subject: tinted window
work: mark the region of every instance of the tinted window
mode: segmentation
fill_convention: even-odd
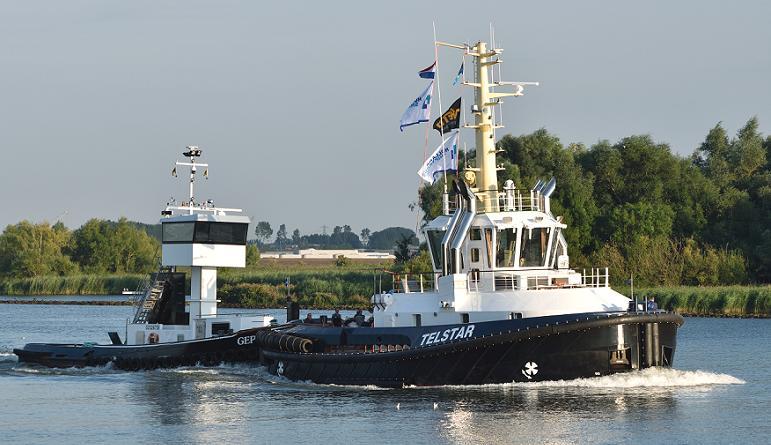
[[[433,261],[435,269],[442,269],[441,258],[441,243],[443,238],[445,234],[445,231],[430,230],[426,232],[427,238],[429,243]]]
[[[248,225],[241,223],[205,222],[195,222],[195,242],[199,243],[222,244],[236,244],[241,245],[246,244],[246,240]]]
[[[188,222],[184,223],[163,223],[163,243],[189,243],[224,244],[245,245],[247,236],[248,224],[240,223],[210,222]]]
[[[522,239],[520,255],[520,266],[527,267],[543,267],[545,262],[545,257],[550,228],[534,228],[529,230],[523,230],[522,235]]]
[[[516,230],[509,228],[508,229],[498,230],[496,264],[499,267],[513,267],[514,265],[516,250]]]
[[[194,222],[187,222],[185,223],[162,223],[162,241],[165,243],[173,243],[175,242],[188,243],[193,241]]]

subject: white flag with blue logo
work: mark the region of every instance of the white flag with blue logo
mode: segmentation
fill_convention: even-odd
[[[434,82],[432,80],[424,91],[413,101],[401,117],[400,124],[400,132],[405,127],[417,124],[424,122],[428,122],[430,115],[430,105]]]
[[[453,172],[457,171],[457,165],[458,153],[457,149],[458,131],[454,131],[452,135],[445,140],[432,154],[424,163],[422,167],[417,172],[420,177],[432,184],[438,179],[443,172]]]

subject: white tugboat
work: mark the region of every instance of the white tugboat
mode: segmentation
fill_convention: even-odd
[[[465,126],[476,131],[476,168],[466,168],[462,180],[454,182],[457,209],[451,213],[447,191],[444,196],[444,213],[423,228],[435,272],[429,277],[402,277],[389,292],[377,292],[372,299],[374,318],[372,326],[338,327],[305,323],[273,330],[312,342],[309,352],[286,351],[266,345],[261,350],[262,361],[271,372],[294,380],[309,380],[319,383],[392,386],[415,385],[462,385],[580,378],[673,364],[677,330],[684,320],[678,314],[662,311],[645,312],[631,300],[610,288],[607,267],[581,271],[569,268],[568,247],[562,232],[567,226],[551,211],[550,198],[556,187],[556,180],[540,181],[530,190],[519,190],[508,180],[500,190],[497,179],[494,108],[502,97],[519,97],[530,82],[490,82],[489,70],[500,61],[500,49],[488,48],[484,41],[471,46],[437,43],[462,50],[474,60],[475,80],[463,84],[475,89],[475,104],[470,108],[476,123]],[[512,87],[513,91],[497,92],[500,87]]]
[[[177,162],[172,173],[175,177],[177,167],[189,167],[189,199],[181,204],[169,203],[162,212],[162,258],[160,271],[152,275],[137,301],[134,317],[125,327],[124,339],[116,332],[109,332],[112,344],[28,344],[22,349],[14,350],[20,361],[58,367],[102,365],[112,361],[117,368],[130,369],[142,369],[200,363],[210,365],[226,361],[253,361],[258,360],[257,333],[270,325],[272,317],[264,315],[220,314],[217,310],[217,267],[245,268],[245,250],[249,220],[240,209],[218,208],[211,201],[199,202],[195,200],[194,187],[198,169],[204,169],[204,176],[208,176],[208,164],[195,162],[202,154],[197,146],[188,146],[184,154],[190,162]],[[186,295],[186,273],[177,271],[178,267],[190,268],[190,295]]]

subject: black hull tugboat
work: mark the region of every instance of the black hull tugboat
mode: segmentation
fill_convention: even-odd
[[[124,339],[116,332],[109,332],[112,344],[64,344],[32,343],[14,351],[20,362],[53,367],[75,367],[104,365],[111,362],[116,368],[131,370],[201,364],[214,365],[224,362],[258,362],[260,343],[278,344],[277,335],[266,331],[274,321],[271,316],[250,314],[218,314],[216,289],[217,267],[244,267],[246,240],[249,218],[238,214],[241,209],[216,208],[211,201],[196,203],[194,199],[194,184],[198,168],[205,168],[204,175],[208,177],[208,164],[195,163],[202,152],[197,146],[188,146],[184,153],[191,161],[177,162],[172,173],[176,176],[176,167],[185,166],[190,167],[189,200],[180,204],[169,203],[162,212],[162,258],[160,270],[150,277],[138,294],[134,318],[125,325]],[[186,295],[186,273],[177,271],[178,267],[190,268],[190,295]],[[302,341],[296,341],[295,350],[303,351]]]
[[[268,345],[261,347],[261,360],[271,373],[291,379],[320,383],[398,387],[408,385],[464,385],[586,378],[673,364],[677,330],[684,321],[679,314],[646,308],[610,288],[607,268],[578,271],[570,268],[562,217],[551,212],[550,197],[556,187],[556,180],[538,181],[532,189],[520,190],[509,180],[499,190],[493,130],[501,127],[493,111],[501,98],[521,96],[525,86],[538,83],[490,81],[490,71],[500,60],[501,49],[489,49],[484,41],[471,45],[436,44],[459,49],[474,62],[474,80],[462,83],[475,89],[475,103],[469,108],[476,121],[464,127],[476,131],[476,166],[466,168],[461,178],[453,182],[455,210],[445,185],[442,214],[426,225],[423,230],[435,272],[426,276],[405,276],[394,279],[394,288],[386,292],[378,289],[372,298],[373,321],[346,326],[297,322],[272,329],[275,333],[308,341],[306,353]],[[457,172],[458,111],[451,109],[433,124],[442,136],[442,143],[418,173],[431,183],[440,175]],[[426,121],[407,110],[402,126]],[[424,93],[409,108],[426,108],[430,99]],[[421,72],[421,77],[435,78],[436,64]],[[514,88],[507,92],[495,91],[502,87]],[[425,92],[433,92],[433,80]]]

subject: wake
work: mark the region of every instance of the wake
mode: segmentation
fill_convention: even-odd
[[[593,378],[583,378],[572,380],[515,383],[507,384],[511,386],[525,388],[667,388],[690,387],[745,384],[745,381],[727,374],[717,373],[699,370],[691,371],[654,367],[635,372],[622,373]]]

